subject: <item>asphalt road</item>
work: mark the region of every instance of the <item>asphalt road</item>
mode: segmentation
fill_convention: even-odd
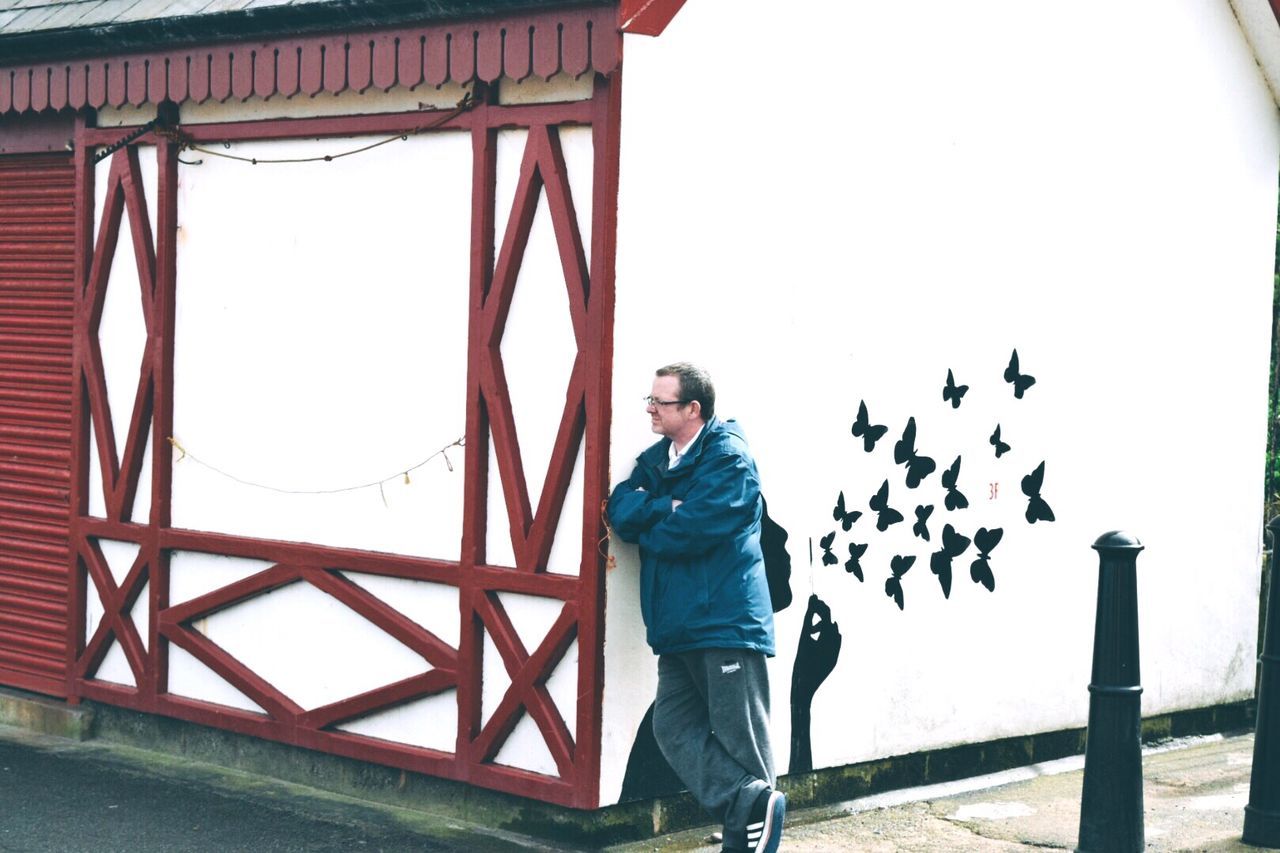
[[[188,851],[351,852],[356,851],[506,851],[548,849],[523,838],[497,836],[482,828],[424,816],[205,765],[188,765],[172,760],[158,767],[148,753],[45,738],[0,727],[0,800],[0,851],[19,853],[129,851],[133,853]]]

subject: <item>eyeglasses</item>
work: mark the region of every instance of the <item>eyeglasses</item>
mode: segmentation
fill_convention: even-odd
[[[691,401],[685,400],[674,400],[664,401],[650,395],[643,398],[646,406],[651,406],[658,407],[676,405],[684,405]]]

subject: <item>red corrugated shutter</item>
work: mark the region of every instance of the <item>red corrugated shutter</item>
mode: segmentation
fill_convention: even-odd
[[[68,545],[72,384],[71,380],[74,259],[74,166],[69,154],[0,157],[0,684],[60,696],[66,695]]]

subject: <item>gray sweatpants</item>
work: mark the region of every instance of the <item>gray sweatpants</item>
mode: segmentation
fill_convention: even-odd
[[[742,649],[707,649],[659,656],[653,728],[657,743],[673,769],[702,806],[724,825],[726,846],[743,846],[750,808],[761,791],[776,785],[768,728],[769,690],[764,654]]]

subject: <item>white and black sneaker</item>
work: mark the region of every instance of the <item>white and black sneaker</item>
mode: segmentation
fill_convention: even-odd
[[[747,851],[751,853],[776,853],[781,839],[787,798],[780,791],[765,789],[758,796],[752,808],[746,828]]]

